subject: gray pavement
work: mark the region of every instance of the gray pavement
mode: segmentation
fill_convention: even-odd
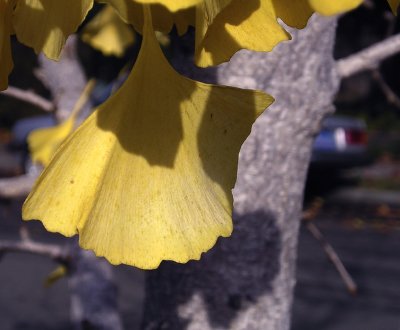
[[[400,205],[380,208],[380,203],[356,203],[350,199],[329,200],[315,222],[338,252],[350,272],[359,286],[359,293],[355,296],[349,295],[336,271],[325,256],[317,241],[302,227],[299,241],[298,282],[295,295],[292,330],[400,330]],[[69,299],[67,281],[62,279],[49,288],[44,288],[43,280],[57,266],[45,257],[20,254],[7,254],[0,263],[0,330],[45,330],[50,329],[59,330],[70,329],[69,316]],[[119,290],[119,299],[121,312],[126,329],[132,330],[138,329],[142,306],[143,294],[143,272],[130,267],[123,266],[115,268],[115,275]],[[21,225],[20,212],[21,201],[4,202],[0,200],[0,239],[18,239],[18,229]],[[29,227],[33,238],[48,242],[64,244],[66,238],[45,232],[39,222],[30,222]]]
[[[337,203],[344,204],[342,203],[363,204],[386,204],[395,206],[400,205],[400,191],[388,190],[386,191],[370,189],[360,188],[344,188],[336,190],[329,198],[330,203]]]
[[[57,265],[46,257],[17,253],[9,253],[2,258],[0,264],[0,330],[64,330],[71,329],[69,314],[70,301],[66,278],[60,280],[53,285],[47,288],[43,285],[44,281],[49,274]],[[114,274],[119,294],[119,305],[125,328],[131,330],[139,329],[140,318],[142,311],[142,302],[144,294],[144,276],[143,272],[132,267],[119,266],[114,268]],[[20,209],[22,201],[8,201],[0,200],[0,239],[14,240],[18,239],[18,230],[22,223],[20,216]],[[39,222],[29,222],[28,227],[33,239],[51,243],[65,244],[67,239],[59,235],[48,233],[44,230]]]
[[[390,209],[391,213],[386,214],[383,218],[381,213],[382,205],[360,204],[351,203],[351,199],[347,199],[347,204],[333,204],[327,206],[318,217],[315,222],[335,249],[358,285],[358,293],[354,296],[349,294],[334,267],[328,260],[318,243],[304,227],[301,231],[299,243],[299,253],[297,275],[297,284],[294,301],[292,330],[400,330],[400,216],[399,207]],[[385,196],[378,196],[377,201],[385,200]]]

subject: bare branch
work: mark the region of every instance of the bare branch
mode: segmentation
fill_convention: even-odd
[[[57,107],[56,120],[61,123],[69,117],[74,106],[81,95],[86,83],[86,78],[84,72],[78,58],[76,50],[76,41],[78,37],[75,35],[71,35],[68,39],[61,56],[62,58],[62,62],[49,60],[41,53],[38,58],[40,68],[39,75],[40,79],[51,92],[54,101]],[[85,104],[84,108],[78,117],[78,120],[88,116],[92,109],[91,102],[84,102]]]
[[[378,69],[376,69],[372,71],[372,76],[374,79],[378,84],[385,96],[388,102],[398,108],[400,108],[400,98],[392,89],[388,84]]]
[[[316,225],[312,222],[320,212],[322,207],[324,203],[323,199],[318,197],[313,200],[309,208],[303,211],[303,215],[302,219],[305,224],[307,228],[315,239],[320,243],[322,248],[339,273],[348,290],[351,294],[355,294],[357,291],[357,286],[351,276],[346,269],[335,250],[331,245],[326,239]]]
[[[19,232],[20,236],[22,242],[27,242],[32,241],[30,235],[28,228],[26,225],[22,225],[20,228]]]
[[[391,56],[400,52],[400,34],[397,34],[373,45],[359,52],[337,61],[337,68],[339,75],[343,78],[345,78],[360,72],[362,71],[375,69],[379,66],[380,62]]]
[[[385,12],[383,16],[385,20],[386,20],[388,24],[386,34],[386,38],[387,38],[394,34],[396,26],[396,22],[397,20],[396,18],[391,11],[385,11]]]
[[[0,179],[0,197],[5,198],[11,198],[22,197],[28,195],[37,177],[30,174],[25,174],[27,175],[22,175],[17,177],[5,178]]]
[[[357,291],[357,286],[351,276],[346,269],[344,265],[335,251],[314,223],[307,221],[306,226],[315,239],[320,243],[324,251],[339,273],[346,286],[348,290],[351,294],[355,294]]]
[[[3,95],[15,98],[31,104],[47,112],[49,112],[54,111],[55,107],[54,103],[38,95],[31,91],[23,90],[15,87],[9,86],[7,90],[1,92],[1,95]]]
[[[373,0],[364,0],[363,4],[365,7],[366,8],[370,10],[374,9],[375,7],[375,2],[374,4]]]
[[[52,244],[47,244],[30,241],[21,241],[17,242],[11,241],[0,241],[0,254],[8,252],[18,252],[34,254],[45,256],[49,257],[54,260],[64,260],[67,256],[65,249],[60,246]]]

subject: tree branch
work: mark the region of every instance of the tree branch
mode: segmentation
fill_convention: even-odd
[[[38,176],[30,174],[26,174],[17,177],[5,178],[0,179],[0,197],[5,198],[11,198],[22,197],[28,195],[31,190],[34,183],[37,177]]]
[[[1,92],[1,95],[3,95],[15,98],[31,104],[47,112],[49,112],[54,111],[55,107],[54,103],[30,91],[20,89],[15,87],[9,86],[7,90]]]
[[[378,68],[374,70],[372,70],[372,75],[373,79],[377,82],[380,88],[384,94],[388,102],[398,108],[400,108],[400,100],[399,96],[395,93],[385,80]]]
[[[343,263],[334,249],[329,243],[318,228],[317,228],[313,222],[307,221],[306,223],[306,227],[312,235],[320,244],[329,259],[333,264],[340,275],[348,290],[352,294],[357,294],[357,286],[355,282],[345,267]]]
[[[360,72],[362,71],[374,69],[379,66],[380,62],[391,56],[400,52],[400,34],[397,34],[373,45],[359,52],[337,61],[337,69],[339,74],[341,78],[345,78]]]
[[[67,254],[64,249],[57,245],[40,243],[28,240],[24,241],[16,241],[18,242],[10,241],[0,241],[0,254],[8,252],[18,252],[34,254],[45,256],[49,257],[54,260],[66,260]]]
[[[309,208],[303,211],[303,215],[302,219],[306,227],[315,239],[320,243],[322,248],[326,254],[328,258],[333,264],[342,279],[348,290],[352,294],[357,294],[357,286],[355,282],[345,267],[343,263],[338,255],[332,246],[327,240],[315,224],[311,222],[313,221],[319,213],[324,203],[323,199],[319,198],[314,199]]]

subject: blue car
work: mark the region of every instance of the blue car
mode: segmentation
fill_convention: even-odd
[[[336,169],[338,170],[365,165],[369,162],[367,151],[368,136],[365,121],[345,116],[339,116],[333,115],[325,119],[322,125],[322,129],[316,138],[313,147],[311,162],[311,168],[326,169]]]
[[[311,162],[311,168],[338,170],[368,164],[367,149],[367,136],[366,125],[364,121],[350,117],[338,116],[330,116],[324,120],[321,131],[315,140],[313,147]],[[54,126],[57,123],[52,115],[45,115],[37,117],[23,119],[16,123],[13,130],[14,139],[13,143],[17,145],[25,145],[28,134],[33,130],[39,128]]]

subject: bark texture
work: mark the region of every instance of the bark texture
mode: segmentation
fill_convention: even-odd
[[[319,129],[323,117],[332,111],[332,100],[338,88],[339,79],[332,55],[336,23],[334,18],[313,17],[307,28],[299,32],[292,30],[293,40],[280,45],[271,53],[240,52],[226,65],[221,66],[216,72],[218,83],[243,87],[263,89],[275,97],[277,101],[256,122],[250,136],[243,146],[240,155],[238,179],[235,189],[234,233],[231,238],[219,240],[216,246],[202,257],[201,261],[181,265],[165,261],[158,270],[147,273],[145,312],[143,324],[144,329],[204,330],[215,329],[253,330],[257,329],[286,330],[290,328],[290,315],[295,277],[295,266],[298,231],[302,207],[303,191],[313,140]]]
[[[39,62],[40,68],[36,73],[37,76],[50,91],[52,95],[52,100],[56,107],[56,118],[60,122],[68,118],[75,104],[82,92],[87,82],[82,66],[80,64],[77,53],[77,41],[78,36],[72,35],[67,41],[62,53],[61,61],[52,61],[48,59],[42,54],[39,55]],[[80,122],[87,117],[92,109],[90,102],[89,101],[79,115]]]

